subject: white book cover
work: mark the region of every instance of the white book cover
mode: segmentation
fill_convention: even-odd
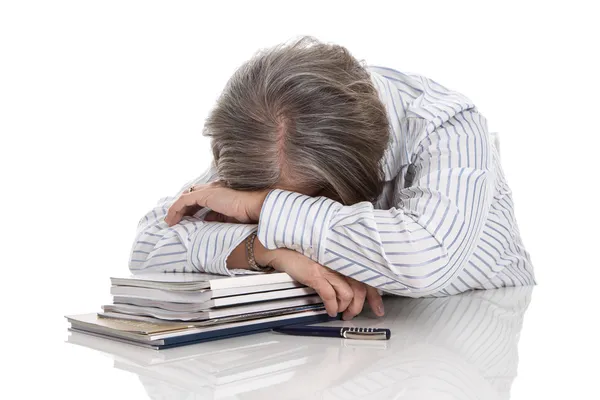
[[[152,326],[169,326],[170,329],[181,329],[195,327],[204,327],[221,325],[270,317],[279,316],[311,310],[325,310],[323,303],[316,303],[297,307],[290,307],[281,309],[262,311],[223,317],[206,320],[189,322],[177,321],[168,321],[155,318],[154,317],[120,313],[116,312],[104,312],[98,313],[98,316],[104,318],[137,322],[148,323]]]
[[[114,312],[126,314],[149,316],[163,320],[174,321],[197,321],[216,318],[277,309],[318,303],[322,302],[321,298],[317,295],[310,295],[301,297],[279,300],[274,300],[229,307],[214,309],[198,312],[179,312],[171,311],[150,307],[143,307],[125,304],[102,305],[102,309],[106,312]]]
[[[305,296],[315,294],[315,290],[311,288],[306,287],[304,288],[296,288],[240,295],[210,299],[203,302],[184,303],[180,302],[163,301],[154,299],[146,298],[123,296],[114,296],[113,301],[114,304],[126,304],[144,307],[151,307],[176,312],[186,312],[191,313],[196,312],[205,311],[211,308],[229,306],[271,300]],[[144,288],[134,288],[138,290]]]
[[[111,286],[111,295],[118,296],[132,297],[151,300],[181,303],[201,303],[209,300],[215,298],[244,294],[266,292],[285,289],[307,287],[294,281],[286,282],[242,287],[211,290],[210,289],[182,290],[173,291],[169,289],[165,289],[136,286]]]
[[[258,273],[254,274],[230,276],[201,273],[175,273],[153,272],[144,272],[124,277],[111,277],[111,281],[112,285],[133,286],[162,289],[167,290],[180,290],[217,289],[234,288],[288,282],[295,282],[288,274],[282,273]]]

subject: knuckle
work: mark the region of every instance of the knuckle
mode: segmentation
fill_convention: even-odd
[[[320,297],[325,301],[336,301],[336,297],[334,293],[332,291],[322,290],[320,291],[318,291]]]
[[[336,298],[335,291],[328,287],[322,282],[318,282],[313,286],[312,286],[320,297],[325,301],[336,301]]]
[[[363,283],[354,285],[353,290],[354,288],[354,293],[360,296],[361,297],[365,297],[367,293],[367,289]]]
[[[354,297],[354,292],[353,292],[350,290],[339,291],[339,298],[344,301],[351,301]]]

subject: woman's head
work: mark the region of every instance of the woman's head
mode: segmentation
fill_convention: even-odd
[[[204,134],[211,137],[214,157],[219,176],[229,187],[242,190],[281,188],[311,195],[322,194],[346,204],[353,204],[360,201],[374,201],[381,191],[383,176],[380,161],[389,141],[389,126],[385,110],[365,68],[344,47],[321,43],[311,37],[304,37],[291,43],[260,51],[233,74],[205,123]]]

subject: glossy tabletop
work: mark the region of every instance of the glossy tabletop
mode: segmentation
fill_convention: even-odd
[[[76,387],[88,387],[96,383],[87,396],[102,398],[209,399],[527,399],[542,393],[589,394],[593,399],[592,382],[585,377],[596,374],[584,364],[599,347],[590,341],[593,332],[576,335],[567,323],[569,315],[563,315],[556,297],[538,286],[472,292],[452,297],[417,299],[384,296],[386,316],[378,319],[368,310],[353,320],[329,322],[322,325],[343,326],[384,327],[393,330],[390,341],[374,341],[290,336],[269,332],[160,351],[150,350],[76,333],[66,333],[65,356],[68,364],[64,382],[64,396],[78,397]],[[566,352],[566,335],[573,335]]]

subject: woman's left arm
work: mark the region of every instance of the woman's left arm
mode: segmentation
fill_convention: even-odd
[[[293,249],[342,274],[387,292],[414,297],[420,297],[438,292],[451,284],[464,268],[476,245],[488,215],[494,183],[491,148],[485,120],[476,110],[468,110],[457,114],[428,134],[421,142],[413,162],[416,173],[412,185],[398,190],[396,207],[386,210],[374,209],[371,203],[365,202],[346,206],[324,197],[314,198],[288,191],[274,190],[269,193],[262,207],[257,237],[267,249],[284,248]]]

